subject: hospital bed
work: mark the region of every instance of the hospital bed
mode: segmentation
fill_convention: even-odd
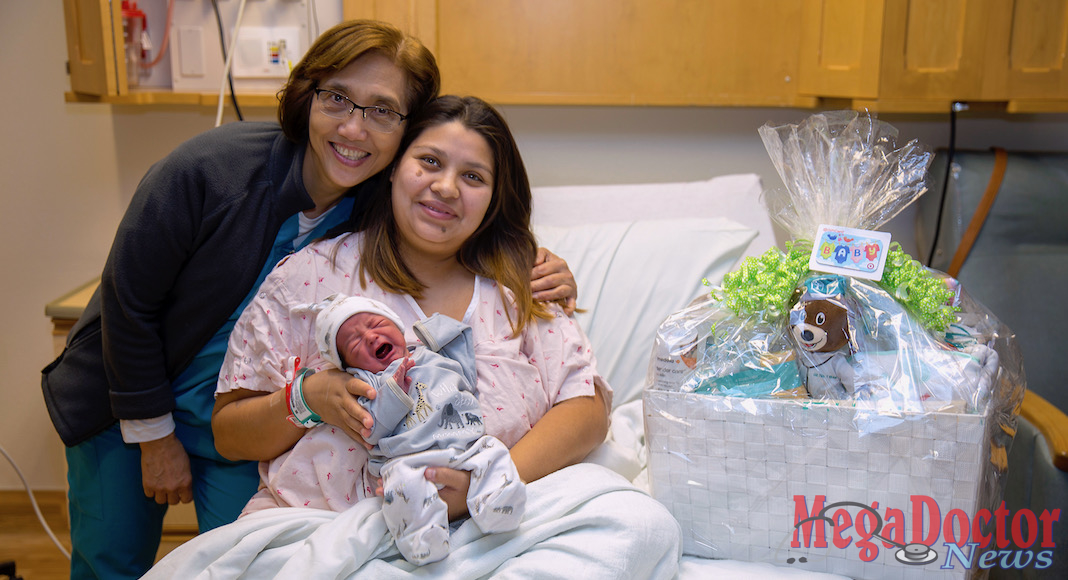
[[[761,255],[768,248],[781,245],[760,200],[763,185],[755,174],[721,176],[700,182],[598,186],[543,187],[535,189],[533,219],[538,242],[566,259],[575,274],[580,291],[578,320],[591,339],[601,372],[613,388],[612,421],[607,440],[585,460],[609,468],[640,489],[650,491],[642,400],[656,330],[663,320],[709,290],[744,257]],[[813,570],[797,560],[750,562],[739,559],[714,559],[682,554],[678,576],[682,580],[714,577],[731,578],[845,578]],[[283,518],[274,518],[260,530],[281,536],[303,533]],[[360,543],[331,544],[333,538],[314,547],[332,546],[313,557],[336,559]],[[239,531],[226,540],[238,545],[256,538]],[[567,482],[577,488],[590,484],[580,476]],[[336,518],[343,523],[342,516],[318,513],[307,517]],[[533,517],[552,517],[552,513],[540,513],[527,507]],[[374,541],[363,557],[375,557]],[[543,511],[561,510],[561,506],[545,505]],[[279,570],[284,571],[289,563],[279,558]]]
[[[668,315],[679,310],[730,271],[743,256],[757,255],[776,244],[772,226],[759,200],[762,186],[757,175],[729,175],[692,183],[537,188],[534,194],[533,223],[539,243],[566,258],[577,278],[580,292],[578,320],[592,341],[600,372],[614,389],[610,436],[583,462],[528,484],[527,516],[516,532],[484,535],[467,521],[452,532],[450,558],[417,569],[391,556],[392,544],[376,501],[364,501],[341,513],[301,508],[263,510],[196,537],[169,554],[145,577],[274,577],[305,576],[399,578],[477,578],[522,569],[517,577],[572,577],[595,559],[600,575],[613,579],[612,570],[626,570],[630,578],[841,578],[795,566],[679,556],[671,542],[641,540],[641,546],[658,545],[659,553],[633,549],[635,533],[647,538],[670,538],[680,528],[659,503],[633,500],[649,488],[641,398],[657,328]],[[630,512],[630,516],[616,520],[607,514]]]

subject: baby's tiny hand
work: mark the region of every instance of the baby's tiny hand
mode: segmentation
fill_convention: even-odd
[[[393,378],[406,394],[408,393],[411,383],[411,378],[407,376],[407,372],[414,366],[414,362],[410,358],[409,353],[406,353],[404,360],[401,365],[398,366]]]

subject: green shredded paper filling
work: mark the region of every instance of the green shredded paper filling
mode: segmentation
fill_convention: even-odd
[[[764,322],[774,322],[788,312],[794,292],[803,277],[809,273],[808,265],[811,248],[811,241],[786,242],[785,252],[773,247],[760,256],[745,258],[739,267],[725,276],[720,287],[712,289],[712,296],[738,315],[744,317],[755,317]],[[948,305],[955,294],[943,278],[938,276],[903,251],[899,243],[895,242],[890,245],[883,276],[878,284],[916,317],[924,327],[936,331],[943,331],[956,320],[957,307]]]

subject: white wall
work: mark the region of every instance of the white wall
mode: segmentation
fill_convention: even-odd
[[[0,411],[0,443],[14,458],[35,489],[63,488],[62,445],[50,426],[40,391],[40,369],[52,360],[50,325],[43,312],[44,304],[96,276],[104,263],[114,230],[137,183],[149,165],[185,139],[213,125],[214,110],[174,108],[165,110],[64,103],[63,94],[68,87],[63,16],[61,2],[3,2],[0,6],[0,53],[9,56],[0,62],[5,88],[0,114],[5,138],[0,146],[1,247],[5,248],[0,302],[9,310],[0,331],[0,358],[4,381]],[[755,130],[765,122],[800,122],[809,110],[725,108],[506,107],[505,111],[517,136],[534,185],[586,184],[701,180],[719,174],[746,172],[759,173],[770,187],[779,183]],[[1021,150],[1068,150],[1068,114],[978,117],[962,113],[958,128],[958,146],[981,149],[994,145]],[[899,129],[903,138],[918,138],[935,147],[948,143],[948,116],[882,116]],[[0,460],[0,489],[21,489],[21,483],[11,467]],[[901,216],[889,228],[908,238],[912,216]],[[265,120],[271,113],[260,110],[254,117]]]

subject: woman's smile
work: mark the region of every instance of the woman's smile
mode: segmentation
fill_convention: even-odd
[[[331,145],[336,154],[341,158],[341,162],[349,166],[356,166],[363,160],[370,156],[370,153],[359,149],[346,146],[336,142],[331,142]]]
[[[458,217],[455,212],[454,212],[444,204],[431,200],[427,200],[419,203],[426,209],[428,215],[441,219],[450,219]]]
[[[481,225],[493,196],[494,160],[490,147],[484,137],[456,120],[429,128],[416,138],[400,158],[392,176],[394,217],[403,242],[412,249],[431,254],[454,254]]]

